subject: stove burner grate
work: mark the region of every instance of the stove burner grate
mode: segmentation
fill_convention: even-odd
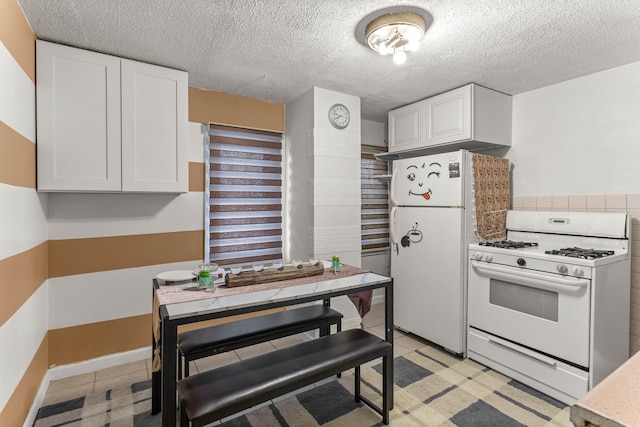
[[[480,242],[479,245],[483,246],[500,248],[507,249],[519,249],[524,248],[537,247],[539,243],[531,242],[526,242],[520,241],[520,242],[508,240],[501,240],[503,241],[485,242]]]
[[[586,249],[575,247],[571,248],[564,248],[562,249],[545,251],[546,254],[563,256],[577,258],[586,259],[591,260],[601,258],[615,254],[615,251],[611,250],[604,250]]]

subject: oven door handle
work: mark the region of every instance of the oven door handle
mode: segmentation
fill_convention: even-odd
[[[564,291],[577,292],[589,285],[589,280],[563,276],[546,274],[529,271],[523,271],[517,268],[486,264],[471,260],[471,264],[473,268],[479,274],[510,282],[532,287],[557,291]]]
[[[500,339],[496,337],[487,337],[489,342],[506,348],[515,352],[519,353],[536,360],[551,366],[556,366],[556,361],[551,358],[537,353],[532,351],[525,348],[519,347],[507,341]]]

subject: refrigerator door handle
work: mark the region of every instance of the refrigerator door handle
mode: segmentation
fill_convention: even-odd
[[[398,255],[399,251],[398,245],[395,234],[396,222],[396,216],[397,208],[398,207],[394,206],[391,208],[390,215],[390,225],[389,229],[391,245],[392,247],[392,252],[395,248],[395,250]]]
[[[391,205],[396,207],[397,203],[395,197],[395,190],[396,184],[395,184],[397,177],[397,172],[398,168],[394,165],[392,173],[392,175],[390,183],[390,197]]]

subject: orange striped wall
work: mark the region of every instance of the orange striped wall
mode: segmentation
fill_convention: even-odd
[[[2,146],[2,154],[0,157],[0,182],[12,185],[36,189],[36,151],[35,144],[30,141],[8,126],[4,123],[0,121],[0,142]]]
[[[33,82],[35,82],[35,42],[36,36],[27,21],[17,0],[0,0],[0,39]]]
[[[245,128],[284,133],[285,129],[285,108],[284,104],[248,98],[236,95],[194,88],[189,87],[189,121],[197,123],[213,123]]]
[[[13,256],[0,260],[0,272],[1,282],[0,291],[3,296],[0,300],[0,327],[33,295],[46,280],[48,275],[47,267],[48,259],[48,245],[46,242],[29,250]]]
[[[202,230],[190,231],[92,238],[56,240],[49,240],[49,277],[58,277],[97,272],[183,261],[201,260],[204,242],[204,235]]]
[[[46,281],[48,274],[47,267],[48,247],[47,242],[0,260],[0,292],[3,296],[0,300],[0,329]],[[0,183],[7,186],[22,187],[25,192],[35,191],[36,175],[36,163],[35,144],[6,124],[0,116]],[[26,21],[17,0],[0,0],[0,41],[31,81],[35,82],[35,35]],[[27,367],[24,374],[6,402],[0,410],[0,426],[15,426],[22,425],[30,409],[31,404],[48,367],[48,340],[45,335]],[[0,204],[5,210],[13,200],[0,200]],[[0,369],[12,369],[5,366]],[[8,387],[5,383],[1,387]]]
[[[49,366],[69,364],[110,354],[123,352],[137,349],[147,346],[151,346],[151,314],[138,316],[59,329],[49,330]]]

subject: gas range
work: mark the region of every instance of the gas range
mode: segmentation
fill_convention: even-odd
[[[547,212],[508,211],[506,219],[507,233],[505,241],[473,243],[469,247],[468,306],[468,357],[506,374],[568,404],[572,403],[609,374],[628,358],[630,291],[630,215],[625,213]]]
[[[629,259],[628,218],[626,214],[611,214],[601,215],[583,212],[533,212],[509,211],[507,218],[507,240],[495,242],[482,242],[469,245],[471,259],[489,262],[505,262],[509,265],[537,269],[544,271],[566,273],[564,266],[573,266],[596,267]]]

